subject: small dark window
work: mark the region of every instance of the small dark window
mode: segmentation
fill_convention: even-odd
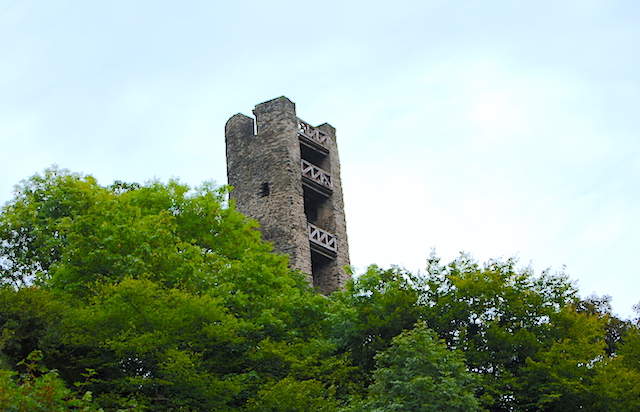
[[[270,190],[269,183],[266,182],[262,184],[261,187],[260,197],[264,197],[269,196],[270,192]]]

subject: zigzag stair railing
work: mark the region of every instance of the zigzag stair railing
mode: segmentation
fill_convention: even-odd
[[[298,119],[298,134],[318,144],[327,149],[329,149],[328,142],[329,135],[301,120],[302,119]]]
[[[328,232],[327,232],[308,222],[309,236],[310,241],[334,252],[337,252],[337,244],[336,237]]]
[[[302,158],[301,163],[302,175],[315,182],[329,189],[329,190],[333,190],[333,185],[331,175],[322,169],[303,159]]]

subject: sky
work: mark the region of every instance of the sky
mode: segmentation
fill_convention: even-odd
[[[0,204],[12,199],[13,185],[52,165],[95,176],[101,184],[176,178],[194,187],[207,179],[226,184],[224,125],[234,113],[250,114],[256,104],[284,95],[296,103],[298,117],[315,126],[327,122],[337,128],[351,260],[359,274],[370,264],[403,266],[414,272],[423,270],[432,247],[445,263],[465,250],[480,262],[517,255],[521,266],[566,273],[577,282],[581,295],[611,295],[614,312],[623,317],[635,316],[631,306],[640,301],[640,199],[640,2],[611,0],[473,1],[410,0],[378,1],[152,1],[0,0]]]

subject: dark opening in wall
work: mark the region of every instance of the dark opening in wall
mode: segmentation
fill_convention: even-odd
[[[329,159],[327,154],[318,151],[306,145],[301,142],[300,145],[301,154],[301,158],[321,168],[328,170],[330,169]]]
[[[325,293],[327,283],[330,284],[330,278],[333,272],[331,271],[333,259],[316,251],[312,249],[311,253],[312,267],[313,286],[319,289]]]
[[[264,197],[269,196],[270,192],[269,182],[266,182],[261,185],[260,197]]]
[[[321,193],[304,185],[303,189],[304,197],[304,209],[307,221],[315,225],[319,225],[326,230],[333,229],[331,228],[323,227],[327,224],[327,220],[331,214],[329,202],[328,204],[327,197]]]

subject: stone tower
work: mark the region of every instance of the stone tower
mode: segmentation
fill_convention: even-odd
[[[324,294],[328,294],[344,285],[350,276],[343,268],[349,264],[349,257],[335,128],[326,123],[314,128],[296,116],[295,104],[284,96],[257,105],[253,112],[256,120],[239,113],[230,118],[225,129],[228,183],[235,188],[231,193],[238,211],[258,221],[264,238],[273,243],[276,252],[290,255],[290,266],[308,274],[308,280]]]

